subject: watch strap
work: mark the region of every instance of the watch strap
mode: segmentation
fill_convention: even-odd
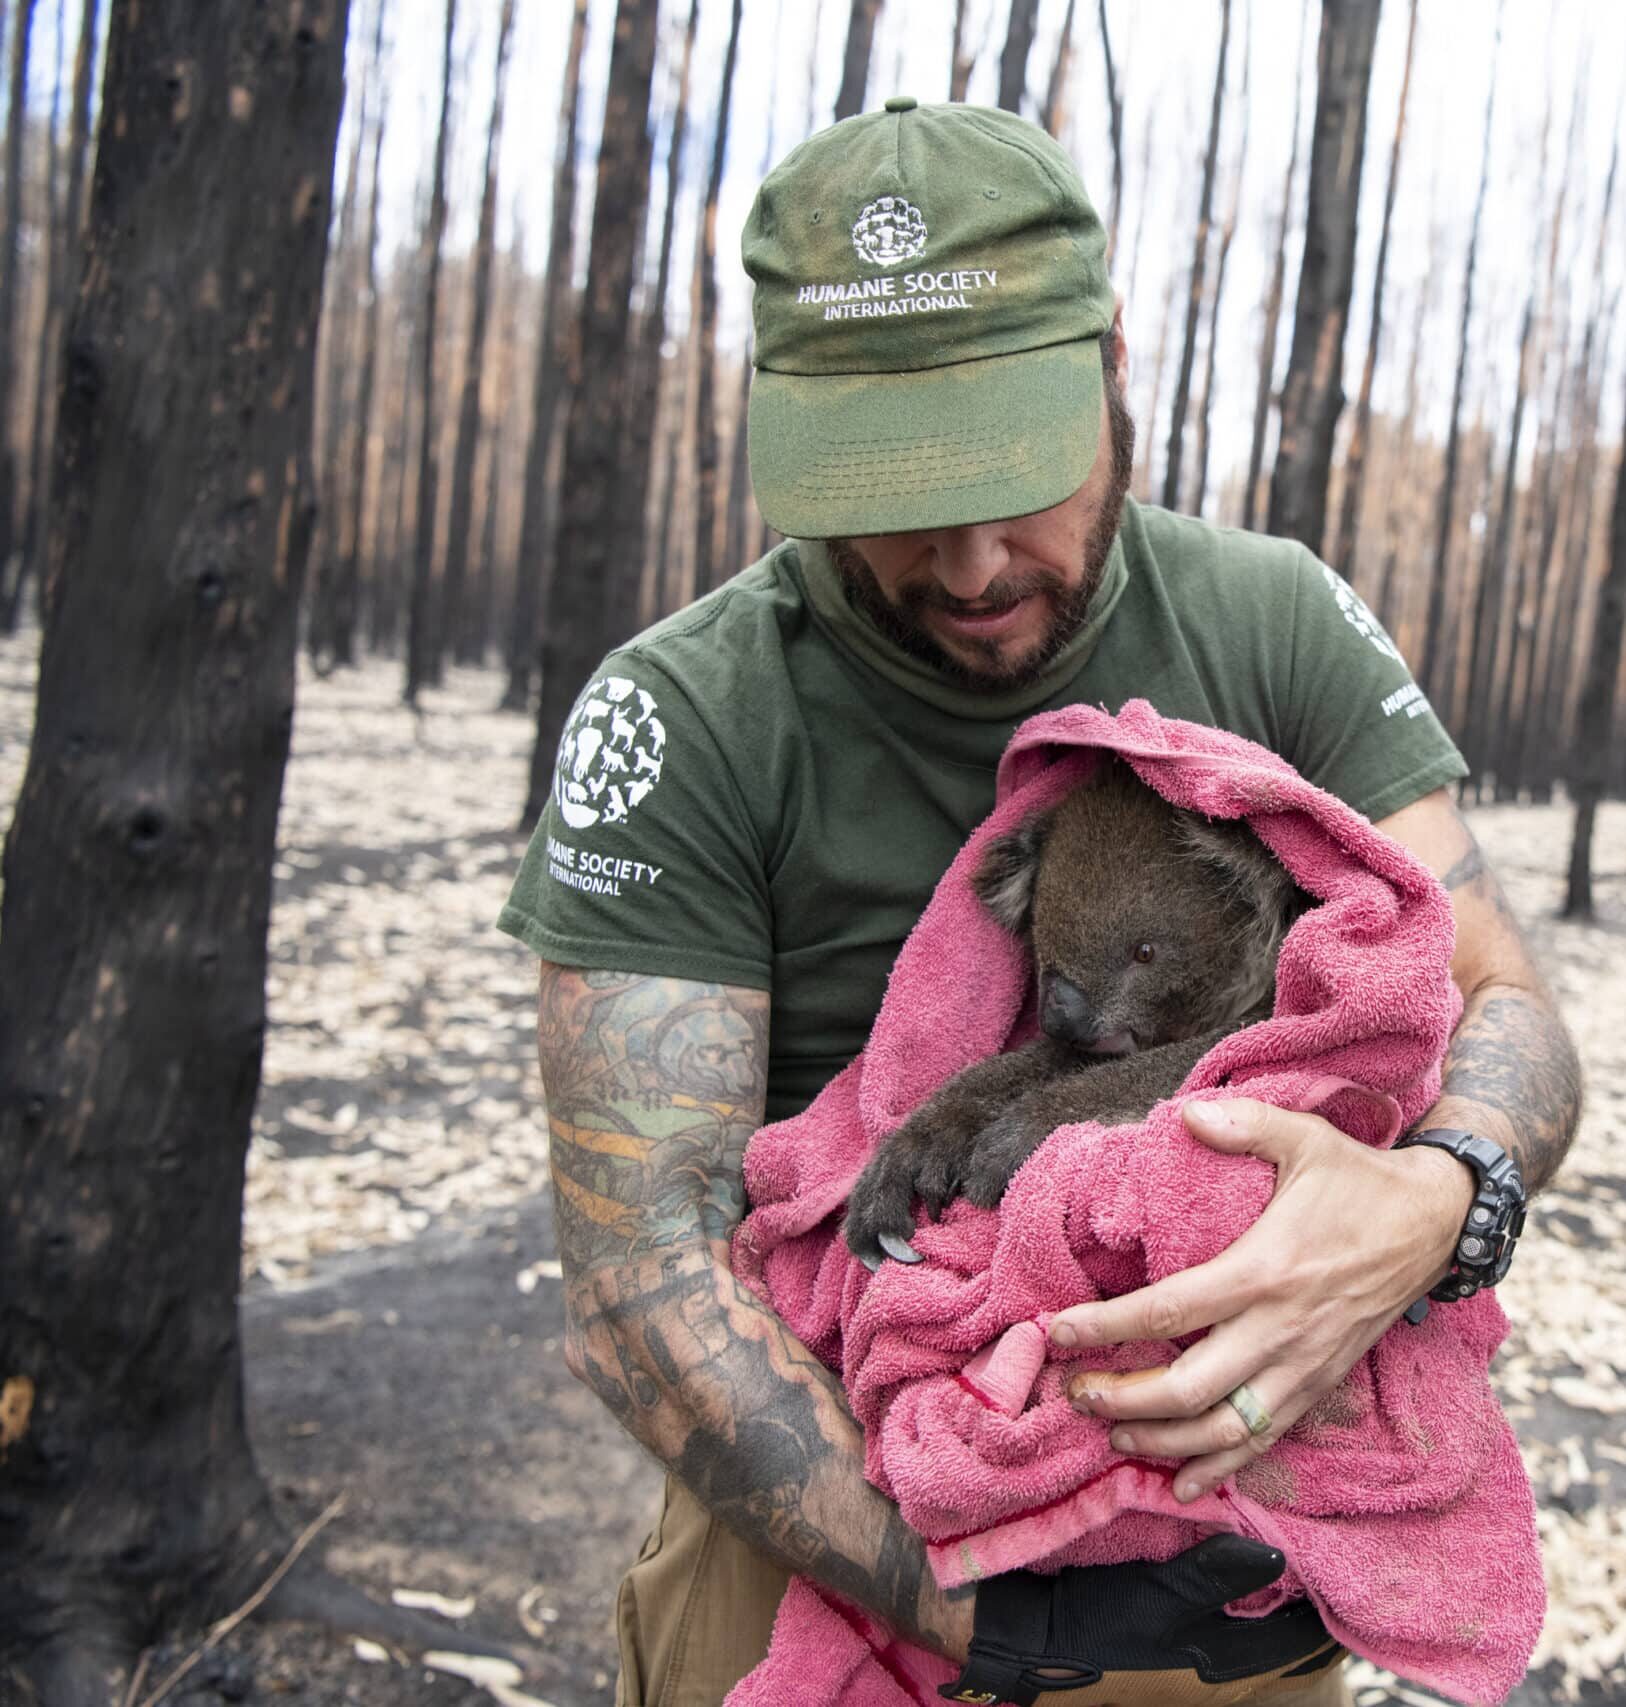
[[[1450,1271],[1427,1295],[1441,1302],[1457,1302],[1499,1282],[1507,1273],[1515,1244],[1525,1225],[1525,1191],[1517,1161],[1493,1141],[1463,1129],[1429,1128],[1399,1139],[1395,1149],[1420,1145],[1446,1150],[1470,1169],[1475,1177],[1476,1191],[1457,1241]],[[1405,1312],[1408,1320],[1419,1322],[1427,1315],[1426,1300],[1419,1300]]]

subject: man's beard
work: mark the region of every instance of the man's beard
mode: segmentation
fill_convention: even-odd
[[[991,582],[974,604],[980,614],[1005,612],[1027,597],[1046,594],[1054,605],[1050,623],[1038,648],[1012,665],[1001,661],[999,639],[965,639],[976,660],[970,662],[945,650],[923,620],[928,610],[962,611],[967,602],[954,599],[935,579],[903,589],[895,603],[886,596],[870,567],[846,538],[826,541],[848,601],[895,645],[961,686],[987,692],[1021,688],[1041,678],[1084,626],[1116,537],[1133,470],[1135,427],[1111,371],[1103,371],[1108,417],[1111,480],[1083,549],[1083,574],[1076,585],[1068,585],[1055,571],[1044,569],[1012,572]]]

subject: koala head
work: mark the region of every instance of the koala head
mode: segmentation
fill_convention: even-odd
[[[1276,957],[1286,930],[1308,903],[1279,864],[1243,824],[1210,820],[1170,805],[1114,758],[1056,806],[993,843],[974,882],[979,898],[1005,928],[1028,939],[1039,984],[1039,1019],[1045,1034],[1088,1053],[1122,1054],[1240,1023],[1273,989]]]

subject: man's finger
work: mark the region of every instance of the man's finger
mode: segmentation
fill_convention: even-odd
[[[1191,1134],[1215,1150],[1253,1155],[1280,1168],[1306,1160],[1306,1152],[1337,1131],[1319,1116],[1286,1110],[1249,1098],[1232,1098],[1217,1101],[1189,1100],[1182,1106],[1182,1116]]]
[[[1289,1347],[1238,1334],[1236,1324],[1228,1323],[1183,1352],[1173,1363],[1160,1368],[1123,1374],[1105,1371],[1082,1370],[1067,1382],[1069,1402],[1093,1415],[1138,1424],[1133,1450],[1144,1456],[1192,1456],[1243,1445],[1248,1437],[1237,1412],[1225,1402],[1226,1396],[1246,1382],[1269,1409],[1274,1394],[1291,1392],[1298,1380],[1282,1359]]]
[[[1054,1315],[1048,1333],[1054,1344],[1068,1348],[1115,1344],[1129,1341],[1170,1339],[1207,1328],[1238,1313],[1257,1295],[1262,1270],[1248,1258],[1248,1233],[1212,1260],[1115,1299],[1075,1306]]]

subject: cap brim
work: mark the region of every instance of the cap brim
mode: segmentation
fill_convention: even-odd
[[[758,508],[769,525],[789,537],[846,537],[966,525],[1032,513],[1057,504],[1082,486],[1095,460],[1100,433],[1102,385],[1099,340],[1093,338],[914,372],[812,376],[758,369],[750,393],[748,434],[751,474]]]

